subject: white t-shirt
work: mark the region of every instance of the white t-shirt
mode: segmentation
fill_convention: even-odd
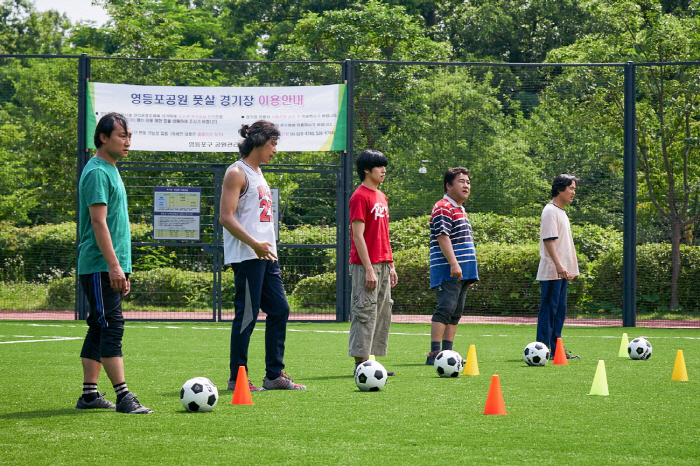
[[[579,272],[577,259],[571,231],[570,223],[565,211],[561,208],[550,202],[545,206],[541,215],[541,223],[539,247],[541,257],[537,274],[536,280],[540,281],[559,280],[554,262],[547,251],[544,244],[544,239],[553,239],[555,249],[562,265],[567,271],[570,276],[578,276]]]
[[[268,185],[261,171],[254,169],[243,160],[239,160],[230,166],[227,171],[237,166],[242,170],[246,178],[246,187],[244,192],[240,195],[237,209],[234,216],[245,230],[258,241],[265,241],[272,244],[272,252],[277,255],[275,232],[272,207],[272,196]],[[224,241],[224,264],[238,263],[252,259],[259,259],[251,247],[234,237],[224,227],[223,231]]]

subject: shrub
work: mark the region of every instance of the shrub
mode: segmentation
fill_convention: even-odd
[[[49,284],[46,301],[42,307],[48,310],[60,310],[73,309],[75,300],[75,277],[66,277],[54,280]]]
[[[125,302],[140,305],[171,307],[181,308],[186,307],[193,308],[212,307],[212,293],[213,277],[211,273],[185,271],[172,268],[162,268],[142,272],[138,272],[131,275],[131,293],[125,298]],[[49,285],[47,300],[44,306],[48,309],[73,309],[74,297],[74,277],[68,277],[52,281]],[[233,273],[229,271],[222,273],[222,293],[224,301],[232,303],[235,292]]]
[[[655,243],[637,246],[637,311],[643,312],[664,311],[668,310],[671,297],[671,245]],[[601,312],[621,313],[622,301],[622,247],[616,247],[610,251],[602,254],[596,266],[590,290],[591,309]],[[700,276],[700,247],[681,245],[680,249],[682,266],[678,290],[680,307],[685,310],[700,311],[700,287],[698,287],[698,276]]]
[[[302,248],[278,247],[278,257],[283,258],[280,263],[283,282],[287,285],[294,285],[305,278],[319,275],[330,271],[334,271],[336,262],[336,250],[332,248]],[[289,229],[285,227],[280,227],[280,243],[287,244],[311,245],[316,244],[336,244],[336,227],[304,225],[294,229]]]
[[[488,213],[467,213],[472,224],[474,241],[477,246],[488,243],[518,244],[539,243],[540,217],[511,217]],[[612,227],[603,227],[589,223],[572,223],[572,234],[578,253],[583,254],[591,260],[596,260],[601,253],[609,251],[622,243],[622,233]],[[417,217],[404,219],[390,223],[390,237],[393,252],[422,246],[428,246],[430,234],[429,226],[430,216],[426,215]]]
[[[485,244],[476,248],[480,281],[471,288],[467,296],[465,313],[474,313],[503,315],[516,312],[534,314],[538,312],[540,300],[540,285],[535,279],[539,261],[538,244],[522,245]],[[395,252],[394,257],[399,283],[392,289],[393,307],[394,312],[408,314],[432,314],[436,304],[435,292],[429,286],[429,275],[428,248],[426,246]],[[330,273],[319,276],[307,278],[298,284],[293,294],[300,304],[310,306],[312,303],[330,299],[335,295],[335,273]],[[570,282],[568,303],[571,310],[581,309],[586,298],[588,261],[584,255],[578,255],[581,276]]]
[[[330,304],[334,304],[336,299],[336,272],[329,272],[319,275],[305,278],[299,281],[292,294],[292,299],[301,306],[310,308],[319,307],[326,307]]]

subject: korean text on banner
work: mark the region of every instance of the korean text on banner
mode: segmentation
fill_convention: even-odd
[[[93,135],[98,119],[108,112],[120,112],[127,118],[133,135],[131,150],[191,152],[238,152],[237,144],[241,139],[238,131],[242,124],[251,124],[258,120],[267,120],[277,125],[281,133],[277,150],[290,152],[313,151],[340,151],[346,149],[346,84],[318,86],[271,87],[212,87],[146,86],[89,82],[88,87],[87,111],[88,117],[86,130],[89,147],[93,149]]]

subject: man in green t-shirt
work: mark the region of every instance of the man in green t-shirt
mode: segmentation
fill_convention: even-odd
[[[87,318],[88,330],[81,352],[84,379],[82,395],[77,402],[76,409],[114,409],[118,412],[135,414],[152,413],[150,409],[142,406],[133,394],[129,392],[125,382],[123,356],[121,351],[124,328],[124,321],[121,308],[122,298],[130,292],[131,254],[131,242],[126,191],[116,165],[117,160],[127,157],[132,135],[125,117],[117,113],[108,113],[101,118],[95,130],[94,141],[97,152],[84,167],[79,184],[79,225],[80,230],[78,268],[78,273],[83,290],[88,298],[90,310]],[[115,404],[105,399],[97,390],[98,377],[102,366],[112,383],[117,397]]]

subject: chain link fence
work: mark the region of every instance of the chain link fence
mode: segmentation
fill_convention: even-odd
[[[280,153],[265,171],[269,185],[280,189],[280,264],[293,315],[297,320],[344,320],[348,314],[347,250],[349,246],[345,203],[360,181],[354,173],[353,159],[365,148],[381,149],[390,161],[382,188],[389,200],[391,241],[400,282],[393,291],[395,315],[430,316],[436,301],[428,279],[429,216],[434,203],[443,197],[442,177],[447,167],[464,166],[471,171],[472,191],[465,207],[473,227],[480,279],[468,293],[465,312],[468,322],[533,322],[539,307],[539,285],[537,281],[539,214],[547,202],[552,179],[559,173],[572,173],[579,178],[575,201],[568,209],[582,275],[571,282],[568,304],[571,324],[622,325],[625,135],[625,67],[621,64],[591,65],[531,65],[375,62],[295,63],[89,59],[91,81],[148,85],[273,86],[336,84],[348,78],[351,139],[347,152]],[[2,318],[75,318],[75,232],[78,58],[0,57],[0,219],[0,310]],[[700,293],[693,285],[700,265],[696,232],[700,186],[698,92],[699,64],[636,64],[638,168],[636,224],[636,326],[696,326],[700,321]],[[233,273],[222,264],[218,201],[223,172],[237,154],[132,151],[120,168],[128,192],[134,245],[133,291],[124,306],[129,319],[228,320],[233,319]],[[152,222],[154,186],[192,186],[202,188],[200,241],[154,241]],[[676,184],[668,190],[669,170]],[[666,94],[653,93],[666,84]],[[660,107],[668,117],[659,121]]]

